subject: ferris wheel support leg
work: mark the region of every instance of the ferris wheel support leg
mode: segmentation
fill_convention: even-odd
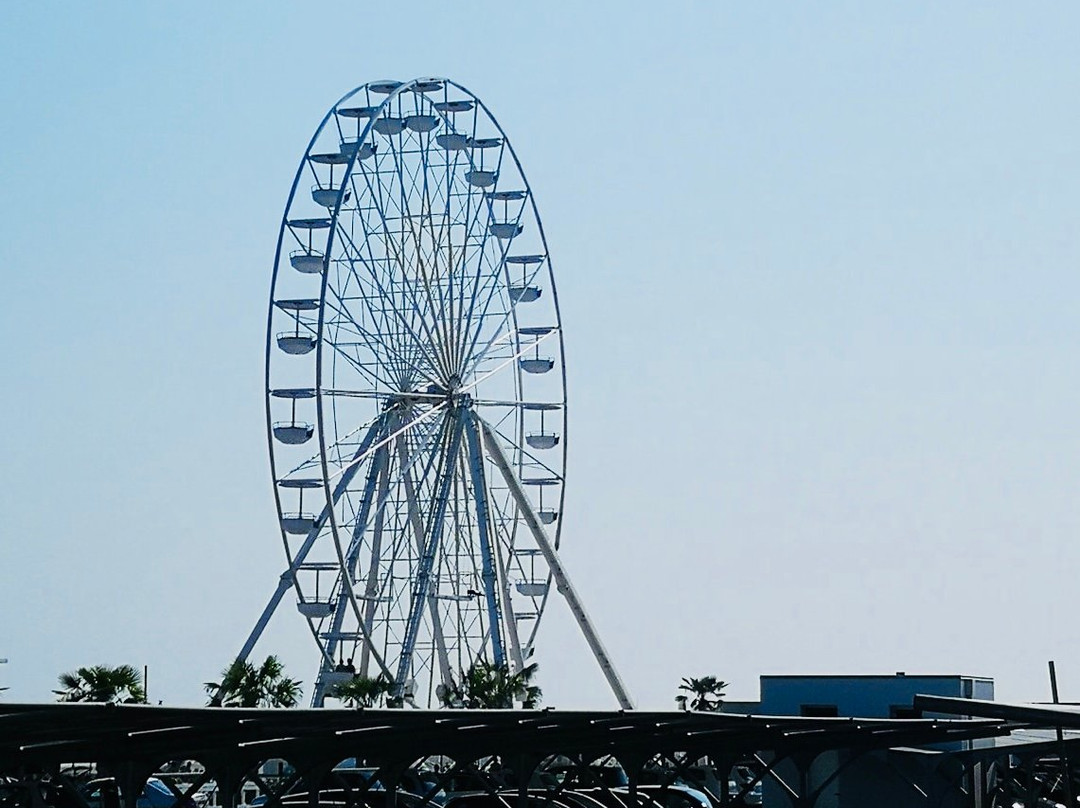
[[[516,619],[511,613],[505,623],[509,640],[511,656],[511,673],[518,674],[524,667],[524,658],[522,653],[520,639],[517,629]],[[512,602],[506,565],[501,552],[496,552],[495,556],[498,567],[498,574],[502,590],[503,602],[508,609]]]
[[[474,419],[463,413],[463,418],[468,450],[467,459],[470,470],[476,509],[478,536],[482,559],[482,577],[489,618],[489,630],[495,665],[502,667],[506,662],[502,639],[502,621],[496,587],[496,574],[494,566],[491,538],[489,533],[490,519],[488,508],[487,493],[479,435]]]
[[[376,521],[372,531],[371,556],[364,592],[365,604],[363,623],[366,634],[370,635],[373,630],[378,594],[378,575],[382,549],[383,521],[381,504],[379,511],[376,515]],[[389,485],[389,463],[385,463],[381,468],[378,489],[379,503],[384,503],[388,495]],[[371,654],[369,644],[363,643],[361,650],[361,659],[358,668],[361,676],[368,677]]]
[[[397,448],[400,466],[403,470],[403,481],[407,503],[408,519],[414,534],[417,556],[423,555],[425,539],[423,526],[418,507],[414,482],[408,460],[407,448],[402,435],[397,438]],[[443,683],[448,684],[453,678],[443,629],[438,610],[438,604],[435,598],[429,596],[428,605],[433,635]]]
[[[400,655],[398,669],[393,688],[393,695],[399,698],[404,695],[404,689],[411,665],[422,616],[422,609],[428,598],[432,568],[442,536],[447,505],[461,443],[465,413],[459,409],[455,409],[450,424],[449,445],[447,453],[442,459],[441,478],[438,485],[438,494],[432,511],[423,554],[419,560],[408,621]]]
[[[331,670],[338,647],[339,637],[346,613],[351,606],[358,619],[362,620],[352,587],[351,580],[358,555],[361,540],[370,516],[376,483],[388,460],[388,451],[385,445],[377,449],[371,464],[365,484],[361,508],[345,559],[345,565],[339,574],[339,595],[328,638],[324,658],[312,696],[312,707],[322,706],[326,693],[326,687],[323,674]],[[380,668],[389,676],[390,670],[370,639],[369,633],[361,621],[359,628],[364,647],[370,650]]]
[[[360,465],[351,465],[342,476],[333,493],[333,502],[326,505],[295,555],[289,568],[281,574],[277,588],[269,600],[260,617],[235,659],[236,662],[243,662],[247,660],[288,589],[294,586],[296,570],[302,565],[329,516],[330,511],[350,484]],[[354,456],[354,461],[368,451],[383,423],[385,416],[381,416],[372,423]]]
[[[285,594],[293,585],[295,565],[281,574],[277,588],[269,600],[260,617],[236,658],[235,662],[242,662],[246,661],[272,616]]]
[[[516,503],[521,510],[528,526],[555,579],[558,591],[563,595],[588,644],[617,700],[623,709],[633,709],[633,702],[622,680],[609,657],[578,596],[555,549],[514,472],[493,431],[481,418],[473,415],[482,432],[488,452],[501,472]]]

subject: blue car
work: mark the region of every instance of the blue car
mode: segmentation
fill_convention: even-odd
[[[203,808],[207,800],[207,795],[199,793],[189,798],[178,798],[163,781],[157,778],[150,778],[144,786],[142,792],[136,802],[135,808]],[[87,783],[84,787],[84,796],[89,808],[105,808],[102,790],[116,790],[115,780],[111,778],[101,778]]]

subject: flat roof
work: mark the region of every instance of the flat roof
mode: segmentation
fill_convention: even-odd
[[[892,674],[771,674],[761,675],[759,679],[854,679],[858,680],[875,679],[967,679],[993,682],[993,677],[980,676],[967,674],[911,674],[904,672],[897,672]]]

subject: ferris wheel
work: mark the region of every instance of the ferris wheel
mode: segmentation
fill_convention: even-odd
[[[388,677],[396,700],[422,706],[436,703],[439,690],[480,659],[520,670],[533,653],[541,620],[553,591],[565,598],[621,707],[631,702],[558,558],[566,475],[566,398],[563,334],[551,262],[533,195],[507,136],[482,102],[462,86],[443,78],[367,83],[343,97],[323,118],[300,162],[281,224],[271,290],[266,347],[266,404],[271,466],[287,569],[238,657],[245,660],[289,591],[318,648],[318,671],[311,703],[318,707],[337,683],[356,675]]]

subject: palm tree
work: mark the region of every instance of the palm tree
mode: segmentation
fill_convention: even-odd
[[[219,683],[209,682],[203,685],[210,698],[207,706],[244,707],[295,707],[299,701],[302,692],[299,681],[285,677],[283,664],[272,654],[257,669],[251,662],[236,660],[222,672],[222,679]]]
[[[384,697],[390,693],[393,683],[389,676],[381,672],[377,677],[371,678],[360,675],[354,676],[351,680],[337,685],[329,694],[333,697],[342,700],[346,705],[359,708],[364,707],[373,707]]]
[[[722,709],[724,694],[724,690],[729,684],[713,676],[707,676],[700,678],[683,678],[679,690],[686,691],[694,697],[689,702],[689,709],[693,711],[718,712]],[[683,710],[687,710],[688,695],[681,694],[676,696],[676,704]]]
[[[58,696],[58,701],[65,702],[146,703],[146,696],[142,679],[135,667],[128,665],[113,667],[102,665],[82,667],[73,672],[62,673],[58,678],[59,683],[64,689],[52,691]]]
[[[512,674],[507,664],[498,665],[479,659],[464,673],[460,684],[453,681],[442,687],[439,697],[445,707],[462,707],[470,709],[513,709],[518,701],[523,709],[535,709],[541,701],[542,689],[532,683],[538,667],[536,663],[526,666],[516,674]]]

